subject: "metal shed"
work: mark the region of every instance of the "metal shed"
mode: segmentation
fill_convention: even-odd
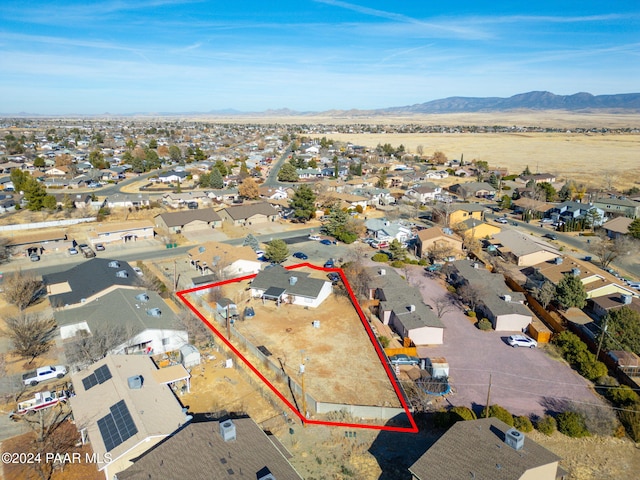
[[[196,347],[190,344],[186,344],[179,348],[180,354],[180,360],[182,364],[185,368],[190,368],[197,365],[201,364],[201,357],[200,353]]]

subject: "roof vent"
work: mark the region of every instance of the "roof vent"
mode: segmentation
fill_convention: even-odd
[[[626,294],[621,294],[621,301],[624,305],[628,305],[632,303],[632,295]]]
[[[503,298],[505,302],[511,302],[512,298],[511,299],[511,295],[506,294],[501,298]]]
[[[108,267],[113,268],[120,268],[120,262],[116,261],[112,261],[108,263]]]
[[[572,268],[571,270],[571,274],[574,276],[579,276],[581,272],[580,271],[578,268]]]
[[[524,443],[524,435],[520,432],[514,428],[510,428],[505,434],[505,443],[511,447],[516,450],[522,450]]]
[[[219,426],[220,430],[220,434],[222,438],[225,442],[230,442],[228,441],[236,440],[236,429],[235,425],[232,420],[227,420],[223,422],[220,422]]]
[[[126,270],[121,270],[116,273],[116,277],[121,278],[128,278],[129,274]]]
[[[380,269],[379,271],[379,275],[382,276],[386,275],[386,270],[384,269]]]
[[[476,269],[480,268],[479,267],[479,266],[478,262],[474,262],[473,264],[473,268]]]
[[[149,301],[149,297],[146,291],[135,296],[136,299],[141,302],[145,303]]]
[[[153,308],[146,311],[147,315],[154,317],[160,317],[161,315],[162,314],[160,309],[158,308]]]
[[[204,253],[206,249],[205,248],[204,246],[200,246],[198,249],[199,253]]]
[[[298,279],[297,277],[293,276],[289,278],[289,284],[291,285],[295,285],[297,283]]]
[[[563,257],[557,257],[554,259],[554,263],[557,265],[559,265],[563,263]]]
[[[409,312],[415,312],[416,308],[417,307],[413,304],[409,305],[408,308]]]
[[[140,375],[136,375],[134,376],[128,377],[127,381],[128,383],[129,388],[133,390],[137,389],[141,389],[143,385],[143,377]]]
[[[271,473],[269,469],[265,466],[260,470],[256,473],[257,479],[258,480],[276,480],[275,476]]]

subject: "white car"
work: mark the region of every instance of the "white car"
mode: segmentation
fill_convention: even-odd
[[[537,348],[537,342],[533,339],[524,335],[510,335],[507,340],[508,344],[515,348],[520,347]]]
[[[495,219],[495,220],[497,223],[506,224],[508,223],[508,220],[506,218],[502,217],[498,218]]]
[[[321,237],[317,235],[309,235],[309,240],[312,240],[317,241],[321,240]]]

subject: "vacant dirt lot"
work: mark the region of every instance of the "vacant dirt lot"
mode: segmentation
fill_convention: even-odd
[[[265,346],[272,354],[271,359],[276,363],[280,358],[285,371],[300,383],[299,365],[305,363],[305,389],[317,400],[326,402],[400,407],[400,402],[354,307],[346,296],[332,295],[318,309],[306,309],[302,306],[290,305],[277,306],[272,302],[263,303],[260,299],[245,300],[241,306],[250,305],[255,309],[256,317],[235,323],[236,329],[256,346]],[[228,285],[225,290],[232,299],[235,291],[246,289],[248,283]],[[314,328],[311,323],[315,320],[320,320],[320,328]],[[255,366],[262,371],[267,368],[260,363]]]
[[[521,173],[528,165],[532,172],[547,172],[555,174],[562,178],[584,182],[593,187],[605,187],[609,177],[613,185],[622,188],[628,188],[637,182],[638,154],[640,147],[640,135],[607,135],[563,133],[483,133],[479,134],[467,133],[459,133],[437,134],[334,134],[326,136],[337,140],[372,147],[382,144],[388,143],[396,147],[402,144],[411,152],[415,153],[419,145],[423,146],[425,154],[429,155],[436,151],[442,151],[450,159],[459,159],[462,153],[465,161],[480,160],[487,161],[491,167],[507,167],[510,173]]]

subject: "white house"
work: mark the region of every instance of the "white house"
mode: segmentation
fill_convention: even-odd
[[[278,304],[286,303],[314,308],[318,307],[332,293],[332,287],[330,282],[321,279],[309,277],[309,273],[298,270],[286,270],[283,266],[277,265],[261,271],[253,280],[251,284],[251,293],[253,298],[261,298],[265,301],[274,301]]]

